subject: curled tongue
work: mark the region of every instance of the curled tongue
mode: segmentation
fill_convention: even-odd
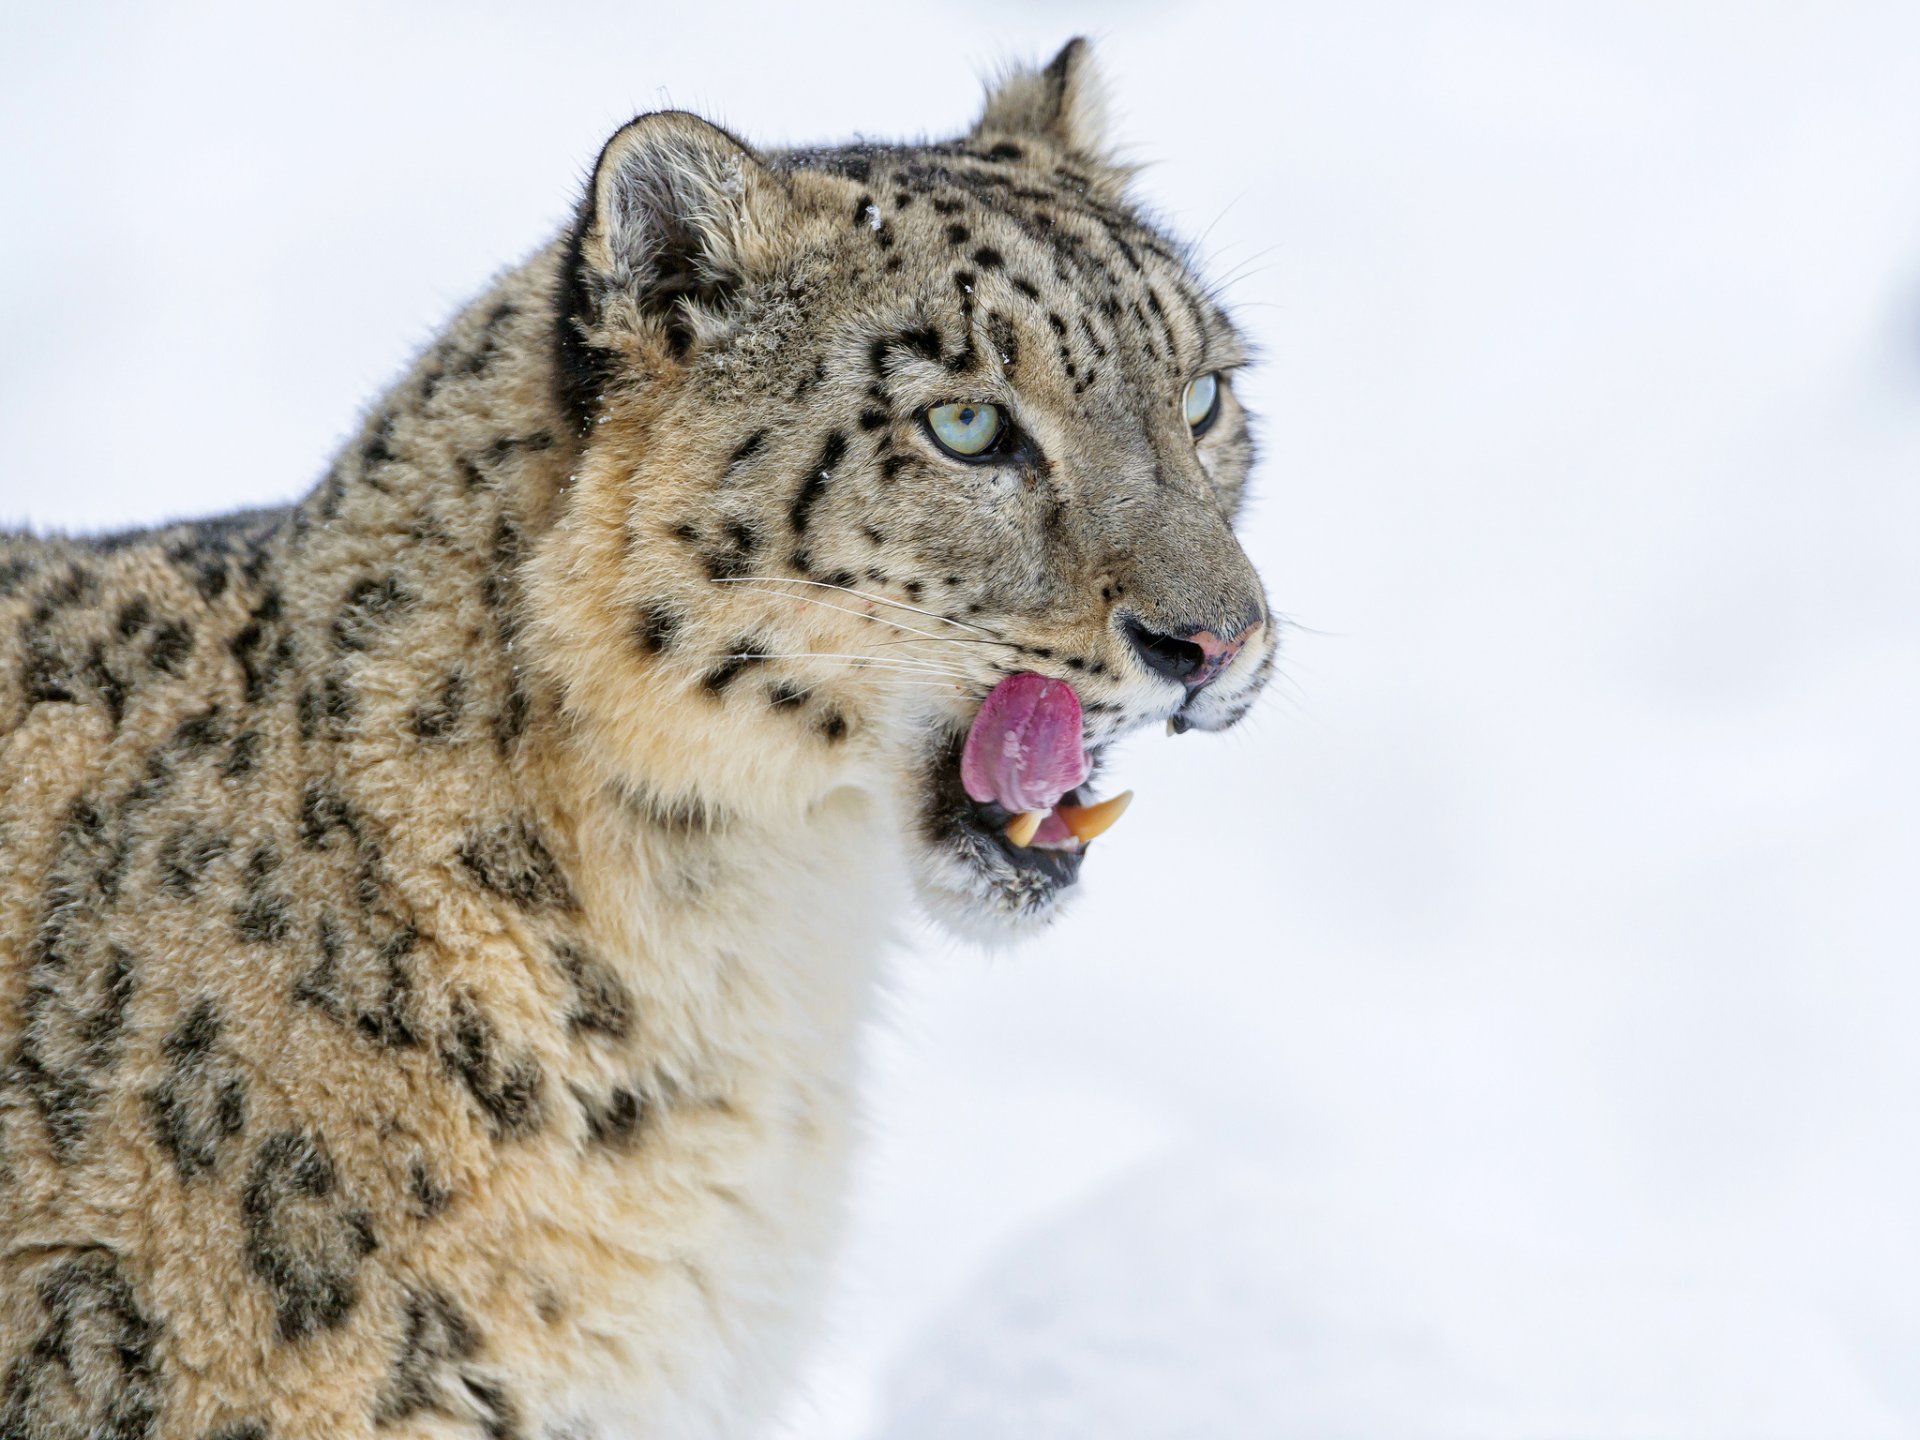
[[[1018,815],[1050,812],[1063,796],[1087,779],[1090,767],[1082,743],[1082,709],[1071,685],[1031,672],[1020,672],[1000,682],[987,697],[973,723],[962,754],[961,779],[967,794],[977,802],[995,803]]]

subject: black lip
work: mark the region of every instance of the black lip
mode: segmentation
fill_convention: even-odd
[[[992,840],[1008,863],[1025,872],[1043,876],[1060,887],[1076,883],[1084,857],[1083,849],[1059,849],[1037,846],[1022,847],[1014,845],[1005,835],[1005,826],[1014,817],[1011,812],[995,804],[982,804],[969,800],[981,833]],[[1063,798],[1070,803],[1079,803],[1080,795],[1077,789]]]
[[[996,804],[977,802],[967,795],[960,779],[964,736],[955,736],[933,756],[926,819],[927,836],[936,843],[956,848],[983,862],[991,856],[1029,880],[1039,879],[1058,889],[1077,883],[1085,851],[1015,846],[1003,832],[1013,813]],[[1064,798],[1075,804],[1082,793],[1077,789]],[[1097,764],[1098,754],[1089,757]]]

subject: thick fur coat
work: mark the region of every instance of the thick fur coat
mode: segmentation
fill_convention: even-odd
[[[1073,881],[1083,849],[1024,849],[954,778],[966,725],[996,681],[1025,669],[1071,681],[1084,706],[1089,752],[1139,725],[1220,729],[1246,710],[1273,657],[1264,594],[1231,532],[1252,450],[1231,385],[1242,345],[1181,252],[1135,213],[1104,147],[1085,47],[1075,41],[1048,68],[1007,77],[974,132],[951,144],[761,153],[690,115],[642,116],[608,142],[573,226],[466,309],[385,398],[315,491],[294,507],[99,539],[0,538],[0,1432],[4,1440],[751,1435],[777,1405],[819,1302],[848,1152],[859,1032],[886,928],[909,895],[965,931],[1007,933],[1045,922]],[[1000,407],[1013,438],[982,460],[947,454],[925,424],[929,407],[960,400]],[[1202,424],[1180,408],[1190,381],[1218,375],[1218,402]]]

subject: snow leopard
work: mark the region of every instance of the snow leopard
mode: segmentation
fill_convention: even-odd
[[[734,1437],[763,1432],[794,1382],[823,1302],[855,1127],[860,1040],[888,936],[913,903],[960,932],[996,940],[1046,928],[1123,799],[1095,797],[1111,743],[1142,728],[1218,732],[1243,716],[1272,672],[1277,626],[1234,528],[1255,450],[1235,384],[1249,348],[1183,248],[1143,212],[1111,147],[1089,48],[1074,40],[1048,64],[1002,74],[974,127],[950,142],[760,149],[687,112],[642,114],[605,143],[570,224],[453,318],[297,504],[118,534],[0,536],[0,1437],[10,1440]]]

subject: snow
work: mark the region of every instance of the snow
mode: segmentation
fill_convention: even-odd
[[[1266,424],[1247,541],[1292,627],[1282,682],[1236,733],[1136,740],[1109,772],[1138,799],[1090,860],[1078,910],[1039,945],[987,959],[925,934],[904,951],[872,1058],[872,1138],[853,1203],[845,1278],[790,1440],[899,1440],[946,1435],[1788,1437],[1839,1440],[1920,1433],[1920,913],[1920,162],[1920,12],[1905,4],[1515,3],[896,5],[385,7],[350,1],[304,11],[191,2],[162,12],[16,9],[4,19],[0,239],[0,519],[95,527],[270,501],[305,489],[359,409],[455,302],[561,222],[599,142],[635,109],[683,104],[769,143],[956,129],[977,105],[976,73],[1092,30],[1143,193],[1204,252],[1266,358],[1240,387]]]
[[[1764,1291],[1719,1292],[1661,1273],[1624,1275],[1572,1259],[1517,1261],[1499,1245],[1442,1250],[1390,1223],[1378,1204],[1332,1203],[1319,1186],[1204,1154],[1178,1154],[1136,1171],[1012,1248],[894,1366],[878,1440],[965,1440],[1014,1433],[1036,1440],[1105,1440],[1113,1435],[1206,1436],[1213,1440],[1323,1440],[1413,1435],[1483,1440],[1553,1435],[1761,1440],[1817,1435],[1896,1437],[1905,1432],[1831,1333]]]

